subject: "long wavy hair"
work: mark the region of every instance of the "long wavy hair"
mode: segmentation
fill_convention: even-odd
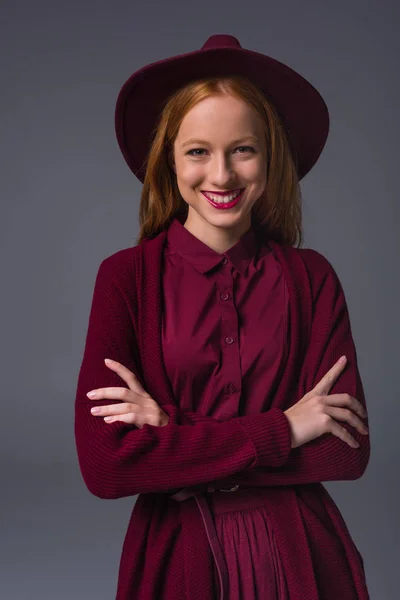
[[[177,183],[176,175],[172,167],[173,147],[181,123],[185,115],[200,101],[210,96],[229,94],[244,100],[259,114],[263,121],[267,151],[267,183],[264,192],[252,207],[251,216],[251,226],[268,239],[272,239],[279,243],[300,247],[303,243],[302,230],[301,191],[297,172],[296,157],[291,148],[288,133],[274,106],[254,84],[246,79],[236,76],[207,78],[194,81],[181,88],[169,98],[161,114],[156,128],[153,133],[153,140],[148,154],[146,172],[140,199],[139,215],[140,231],[135,243],[140,244],[144,239],[154,237],[169,226],[174,217],[178,217],[183,223],[188,213],[188,205],[181,196]]]

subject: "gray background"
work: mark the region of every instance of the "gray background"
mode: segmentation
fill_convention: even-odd
[[[325,98],[331,113],[331,131],[325,151],[311,173],[303,180],[305,246],[320,250],[335,266],[346,293],[369,412],[372,455],[366,474],[358,481],[325,483],[338,505],[364,558],[372,600],[392,600],[397,597],[399,549],[398,339],[399,331],[398,202],[399,140],[398,98],[399,10],[394,1],[326,1],[166,2],[73,2],[10,0],[1,4],[1,251],[2,353],[1,474],[0,597],[5,600],[114,599],[120,553],[134,498],[106,501],[89,494],[79,473],[73,435],[74,398],[96,271],[103,257],[133,244],[138,230],[138,204],[141,185],[128,169],[117,146],[112,122],[116,95],[129,74],[146,63],[200,48],[210,34],[227,33],[237,36],[244,47],[275,56],[308,78]]]

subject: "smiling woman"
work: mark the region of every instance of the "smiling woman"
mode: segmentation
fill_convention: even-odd
[[[116,600],[259,600],[369,600],[363,560],[338,509],[322,481],[359,479],[367,467],[370,452],[369,439],[362,420],[368,416],[345,296],[338,277],[330,262],[316,250],[300,248],[302,239],[300,179],[314,166],[326,142],[329,122],[327,107],[316,89],[299,74],[270,57],[243,48],[233,35],[211,35],[202,49],[143,67],[129,78],[118,95],[115,119],[117,138],[128,165],[143,184],[139,210],[140,230],[136,246],[119,250],[101,262],[96,279],[76,397],[75,432],[80,468],[88,489],[97,496],[110,499],[138,495],[124,541],[119,570]],[[115,364],[103,364],[106,357],[113,358]],[[92,414],[94,399],[100,412]],[[90,401],[89,391],[98,392]]]

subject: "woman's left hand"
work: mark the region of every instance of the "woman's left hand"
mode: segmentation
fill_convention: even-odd
[[[123,403],[114,404],[95,407],[91,409],[93,416],[99,417],[104,417],[105,423],[111,423],[117,421],[121,421],[142,428],[144,424],[148,424],[156,426],[166,426],[170,418],[143,388],[134,373],[118,362],[105,359],[106,366],[118,374],[128,385],[128,389],[124,387],[114,387],[100,388],[87,393],[87,396],[92,400],[110,399],[115,400],[123,400]]]

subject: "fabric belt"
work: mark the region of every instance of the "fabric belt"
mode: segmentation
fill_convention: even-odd
[[[240,486],[236,484],[231,488],[226,489],[210,485],[199,487],[194,487],[184,488],[178,492],[170,496],[173,500],[182,501],[194,496],[198,506],[202,517],[209,542],[214,558],[218,575],[220,587],[220,600],[227,600],[228,588],[228,572],[223,551],[221,547],[207,499],[204,495],[204,492],[213,492],[217,491],[228,492],[235,492]]]

